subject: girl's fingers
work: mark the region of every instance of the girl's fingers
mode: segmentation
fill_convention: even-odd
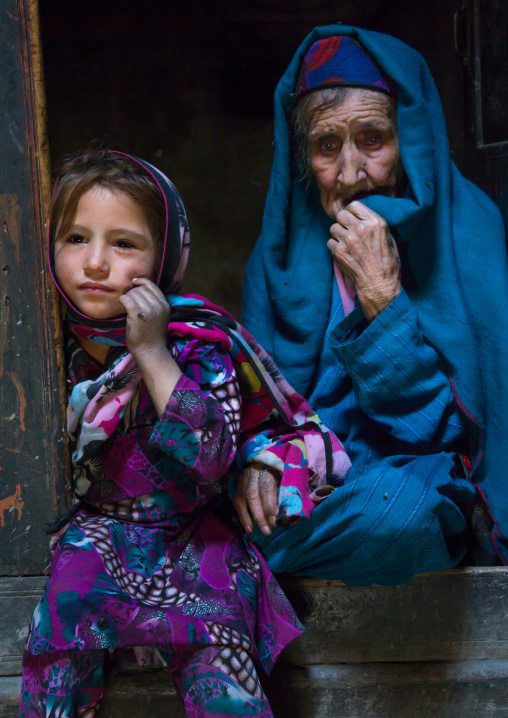
[[[143,312],[145,313],[149,311],[150,307],[149,303],[139,294],[133,293],[132,290],[125,294],[120,297],[120,301],[123,305],[129,315],[134,315],[139,312]]]
[[[124,295],[123,296],[134,302],[137,307],[142,311],[159,311],[161,308],[164,309],[169,306],[162,295],[162,299],[147,287],[143,285],[141,286],[135,286]]]
[[[137,278],[133,278],[132,280],[134,287],[144,287],[161,301],[167,304],[167,301],[163,293],[157,285],[151,280],[145,277],[141,277]]]

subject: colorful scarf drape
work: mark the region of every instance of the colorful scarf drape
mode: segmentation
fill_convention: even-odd
[[[321,422],[302,397],[289,386],[268,355],[245,329],[221,308],[196,295],[169,294],[168,299],[172,309],[168,333],[168,346],[179,339],[198,339],[204,342],[216,342],[230,353],[236,365],[242,391],[242,408],[238,407],[241,435],[239,465],[256,460],[281,472],[277,524],[287,526],[310,514],[315,504],[324,499],[344,478],[350,466],[350,461],[338,439]],[[94,479],[100,474],[102,462],[116,433],[125,431],[133,420],[142,377],[134,358],[125,348],[125,316],[99,321],[83,316],[63,294],[68,307],[68,324],[74,335],[92,342],[111,346],[104,373],[94,380],[82,377],[79,366],[86,354],[77,344],[68,354],[68,376],[72,386],[68,410],[68,432],[71,443],[75,492],[83,501]],[[188,225],[183,204],[174,186],[162,173],[146,163],[130,157],[151,173],[164,195],[169,219],[161,270],[157,279],[160,288],[179,288],[183,280],[190,244]]]
[[[254,339],[221,308],[196,295],[168,295],[174,319],[168,326],[168,344],[180,338],[191,338],[219,344],[231,354],[236,366],[242,391],[242,408],[238,407],[241,435],[240,457],[244,464],[256,460],[281,472],[277,522],[278,526],[287,526],[310,514],[315,504],[324,499],[344,478],[351,464],[339,440],[322,423],[303,398],[292,389],[277,369],[270,357]],[[72,455],[76,495],[83,497],[100,469],[101,462],[109,447],[108,441],[117,430],[126,431],[135,414],[130,405],[136,401],[141,375],[133,356],[126,352],[115,358],[109,368],[96,380],[79,381],[74,385],[69,402],[67,428],[73,450]],[[74,324],[75,332],[103,342],[104,334],[94,335],[81,325]],[[77,376],[70,356],[69,376]]]

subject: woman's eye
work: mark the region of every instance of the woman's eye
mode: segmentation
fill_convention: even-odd
[[[77,234],[72,234],[74,235],[69,236],[66,241],[69,243],[74,244],[80,244],[86,242],[85,238],[81,235]]]
[[[335,151],[336,147],[336,143],[332,140],[325,140],[321,143],[321,147],[322,151],[326,153]]]
[[[380,145],[382,141],[381,137],[378,135],[369,135],[364,139],[364,144],[369,147],[374,147]]]

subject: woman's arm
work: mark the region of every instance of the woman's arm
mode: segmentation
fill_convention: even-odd
[[[355,396],[361,410],[379,425],[383,426],[388,434],[406,442],[419,452],[437,452],[443,450],[457,450],[467,436],[470,422],[455,401],[445,362],[436,350],[425,342],[417,314],[403,290],[369,325],[358,307],[335,328],[330,339],[330,346],[352,379]]]
[[[455,448],[456,442],[465,436],[470,423],[455,401],[444,361],[435,349],[426,343],[415,312],[400,285],[400,259],[396,245],[384,219],[357,200],[337,214],[337,223],[332,226],[328,246],[334,261],[351,280],[356,290],[359,305],[334,331],[330,340],[330,346],[352,379],[355,396],[362,411],[391,435],[424,452]]]

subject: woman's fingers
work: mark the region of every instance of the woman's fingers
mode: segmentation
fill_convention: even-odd
[[[366,205],[359,201],[352,201],[343,211],[361,220],[366,220],[370,218],[376,218],[381,221],[381,216],[366,206]]]
[[[242,471],[239,477],[235,494],[232,500],[232,502],[237,512],[240,521],[244,529],[247,533],[251,533],[253,530],[253,525],[251,516],[248,509],[247,498],[247,489],[250,482],[250,467]]]
[[[278,510],[278,498],[277,483],[272,473],[267,469],[265,469],[258,479],[259,485],[259,493],[264,515],[270,527],[275,527],[276,518]]]
[[[275,526],[275,519],[277,511],[277,487],[275,479],[270,471],[264,471],[260,478],[260,469],[249,465],[240,475],[237,488],[233,501],[241,523],[247,533],[252,533],[254,520],[265,535],[269,535],[272,531],[271,526]]]
[[[327,244],[334,261],[344,274],[350,278],[356,290],[358,298],[367,319],[371,321],[398,296],[401,290],[400,277],[400,260],[397,247],[385,220],[360,202],[356,201],[337,213],[337,222],[330,228],[331,238]]]

